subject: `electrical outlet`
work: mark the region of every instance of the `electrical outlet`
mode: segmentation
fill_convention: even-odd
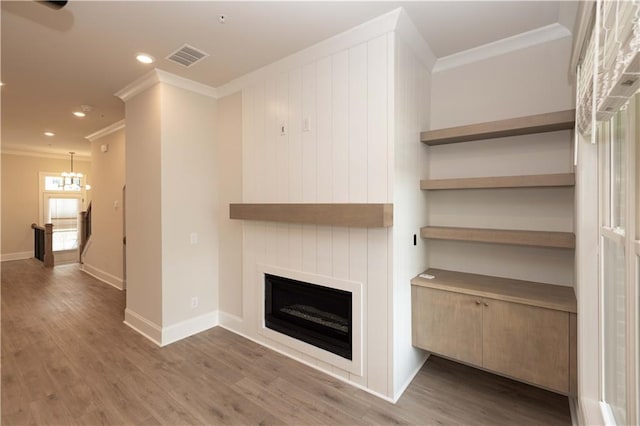
[[[198,234],[194,232],[190,234],[190,244],[193,245],[197,244],[198,242]]]
[[[309,117],[305,117],[303,120],[303,132],[308,132],[311,130],[310,121]]]
[[[194,309],[198,307],[198,297],[195,297],[195,296],[191,298],[191,309]]]

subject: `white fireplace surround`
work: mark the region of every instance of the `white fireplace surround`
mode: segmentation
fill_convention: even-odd
[[[363,347],[362,339],[363,333],[362,328],[363,320],[362,316],[363,310],[362,283],[337,279],[332,277],[285,269],[264,265],[258,265],[256,270],[257,276],[257,282],[261,283],[260,311],[258,332],[264,337],[282,344],[302,353],[359,376],[363,375],[362,365]],[[265,293],[264,274],[270,274],[327,287],[350,292],[352,296],[352,361],[340,356],[302,341],[270,329],[265,326]]]

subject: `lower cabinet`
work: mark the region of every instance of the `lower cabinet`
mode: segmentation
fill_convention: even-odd
[[[565,394],[575,393],[574,371],[575,365],[575,330],[575,313],[566,310],[537,306],[531,304],[500,300],[499,293],[495,298],[468,294],[468,289],[463,287],[451,290],[446,290],[413,284],[412,289],[412,329],[413,345],[431,352],[557,392]],[[475,287],[471,292],[480,293]]]
[[[413,328],[413,345],[444,355],[453,359],[480,366],[482,365],[483,349],[482,334],[483,336],[482,308],[476,297],[451,292],[419,287],[412,287],[412,294],[413,305],[419,309],[413,309],[413,323],[421,325]]]

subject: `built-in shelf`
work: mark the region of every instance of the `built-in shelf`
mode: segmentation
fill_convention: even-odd
[[[466,294],[479,297],[485,297],[539,307],[564,311],[572,313],[578,312],[573,287],[556,285],[491,276],[450,271],[432,268],[424,272],[435,278],[429,279],[418,276],[411,280],[412,285]]]
[[[566,232],[536,231],[489,229],[429,226],[421,228],[421,238],[431,239],[454,240],[515,245],[560,248],[575,248],[575,234]]]
[[[562,111],[542,114],[477,124],[421,132],[421,141],[428,145],[439,145],[505,137],[573,129],[575,125],[575,110]]]
[[[517,188],[550,187],[566,187],[575,185],[575,175],[571,173],[559,174],[528,175],[514,176],[486,177],[463,178],[435,179],[421,180],[420,184],[421,190],[472,189],[495,188]]]
[[[285,203],[267,203],[255,204],[244,203],[240,204],[230,204],[230,219],[264,221],[323,225],[365,228],[372,228],[389,227],[393,225],[393,204],[379,204],[369,203],[365,204],[351,203],[317,204],[307,203],[303,204]]]

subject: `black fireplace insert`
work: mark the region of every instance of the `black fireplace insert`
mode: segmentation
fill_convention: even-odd
[[[271,329],[331,352],[347,359],[352,360],[352,293],[347,291],[327,287],[269,274],[265,274],[265,326]]]

